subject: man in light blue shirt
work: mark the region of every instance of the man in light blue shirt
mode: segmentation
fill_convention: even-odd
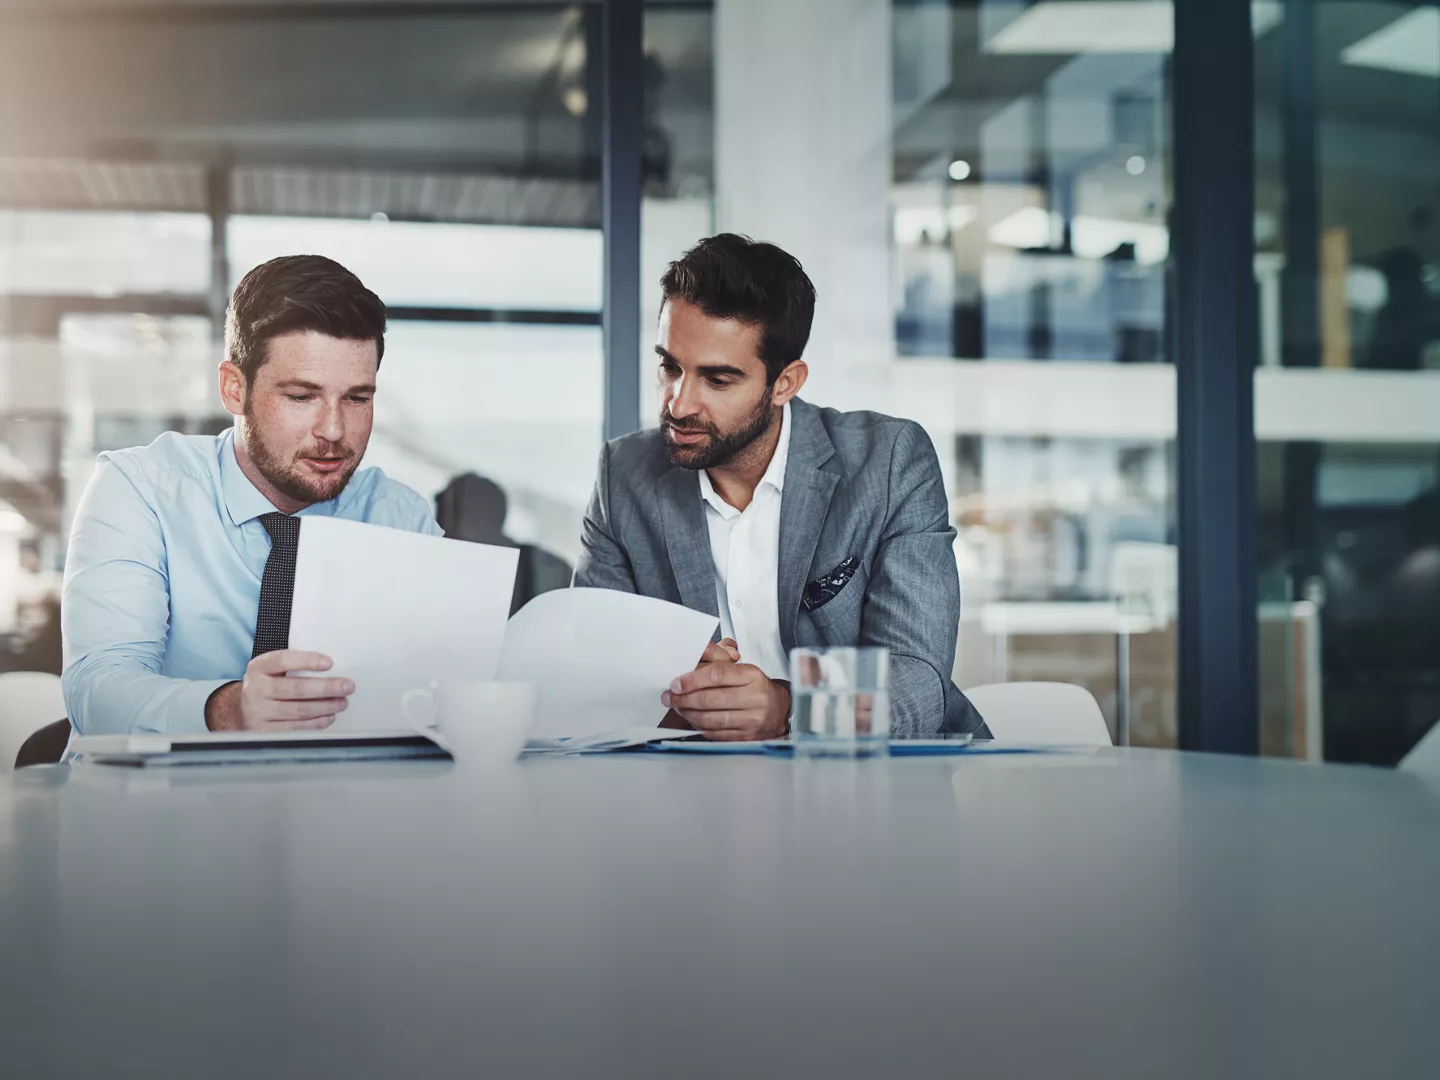
[[[384,349],[384,304],[338,263],[313,255],[272,260],[250,272],[236,288],[227,314],[225,362],[220,367],[220,395],[236,426],[216,438],[165,433],[149,446],[102,454],[73,524],[63,589],[64,693],[71,722],[81,734],[316,728],[330,725],[354,688],[347,680],[290,676],[289,671],[326,671],[329,658],[287,648],[298,516],[331,516],[439,535],[426,499],[374,468],[358,469],[371,433],[376,376]]]

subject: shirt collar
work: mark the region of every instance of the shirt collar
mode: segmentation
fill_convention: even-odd
[[[780,437],[769,464],[757,487],[769,486],[782,495],[792,429],[790,405],[788,401],[782,408],[781,429]],[[740,511],[726,502],[714,489],[706,470],[699,471],[699,482],[703,500],[725,518],[738,516]]]
[[[235,431],[232,427],[221,436],[219,447],[221,486],[227,511],[233,524],[239,527],[267,513],[277,512],[277,508],[258,490],[241,469],[236,456]],[[299,514],[335,516],[338,499],[303,507]]]

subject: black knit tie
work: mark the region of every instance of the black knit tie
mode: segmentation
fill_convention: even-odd
[[[271,537],[272,547],[263,572],[252,654],[252,659],[265,653],[288,648],[294,584],[301,520],[297,517],[275,512],[262,515],[258,518]]]

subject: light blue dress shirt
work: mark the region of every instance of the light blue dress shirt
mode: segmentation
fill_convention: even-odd
[[[261,580],[272,542],[257,517],[276,509],[244,475],[235,457],[233,430],[214,437],[165,433],[147,447],[104,453],[79,505],[71,534],[63,587],[64,694],[71,723],[82,734],[203,732],[205,701],[219,686],[241,678],[251,657]],[[388,478],[378,468],[361,468],[336,499],[304,508],[299,515],[326,515],[440,536],[427,502],[417,492]]]

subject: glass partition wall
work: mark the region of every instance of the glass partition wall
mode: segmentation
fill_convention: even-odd
[[[1257,168],[1256,267],[1261,300],[1262,366],[1256,377],[1262,678],[1268,684],[1261,751],[1328,760],[1394,763],[1440,718],[1440,264],[1440,8],[1432,3],[1305,0],[1286,4],[1286,25],[1256,49]]]

